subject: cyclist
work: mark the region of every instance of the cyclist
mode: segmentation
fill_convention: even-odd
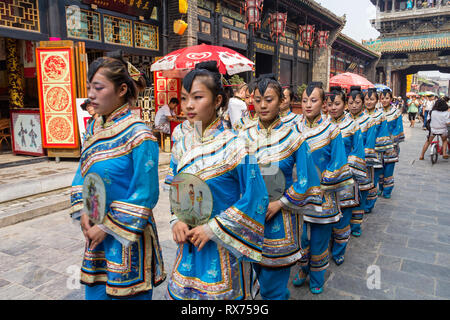
[[[448,135],[447,126],[450,125],[450,114],[448,110],[449,106],[444,99],[438,99],[435,104],[431,112],[429,117],[430,121],[427,121],[427,128],[429,132],[427,139],[423,147],[421,155],[419,159],[424,161],[424,155],[426,151],[436,135],[440,135],[443,145],[443,158],[448,160],[447,145],[447,139]]]

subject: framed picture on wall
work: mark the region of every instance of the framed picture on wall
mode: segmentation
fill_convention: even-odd
[[[40,114],[39,110],[22,109],[24,110],[10,110],[12,130],[11,128],[13,150],[14,154],[19,154],[39,156],[43,156],[45,152],[43,148],[42,139],[40,118]]]

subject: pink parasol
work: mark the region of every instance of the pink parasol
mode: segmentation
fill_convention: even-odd
[[[365,90],[369,88],[374,88],[375,86],[368,80],[362,76],[353,73],[347,72],[331,77],[329,83],[330,83],[330,87],[333,86],[340,86],[345,89],[349,90],[351,86],[360,86],[362,90]]]

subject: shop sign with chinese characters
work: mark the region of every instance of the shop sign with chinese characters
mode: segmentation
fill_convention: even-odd
[[[86,4],[95,5],[101,8],[113,11],[119,12],[133,16],[145,16],[149,14],[155,5],[156,6],[160,1],[158,0],[108,0],[110,1],[102,0],[82,0],[82,2]]]

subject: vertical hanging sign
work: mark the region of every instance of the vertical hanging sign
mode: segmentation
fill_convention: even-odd
[[[73,47],[37,47],[36,52],[39,98],[43,143],[44,148],[79,148],[79,142],[76,112],[76,104],[74,64],[74,54]]]

